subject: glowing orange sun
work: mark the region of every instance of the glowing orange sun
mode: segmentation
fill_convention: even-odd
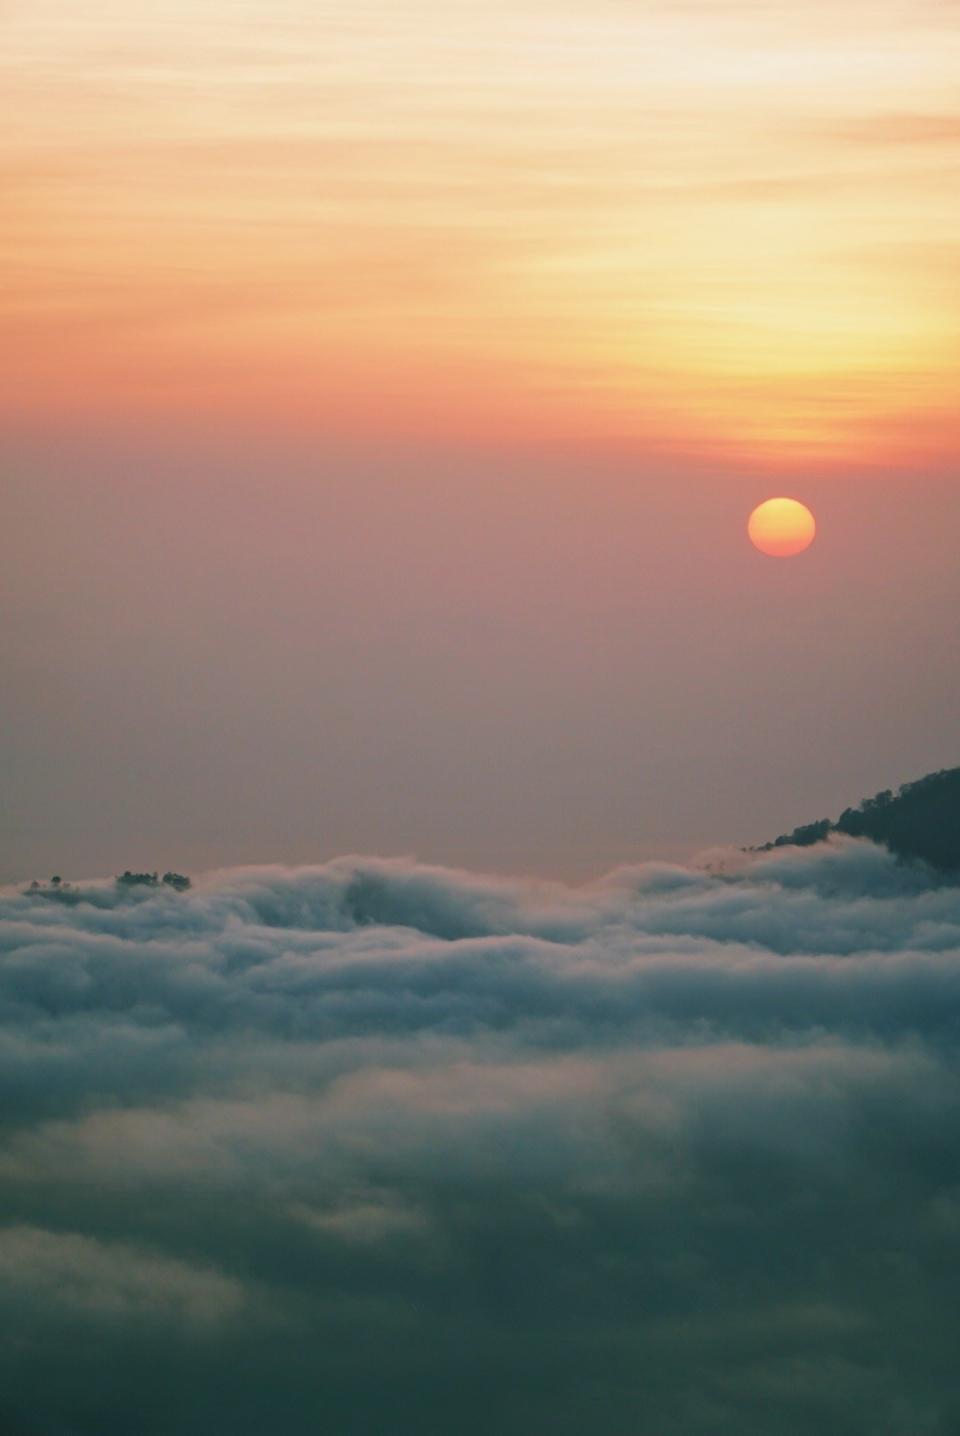
[[[748,535],[754,546],[764,554],[777,557],[793,556],[805,550],[813,541],[816,531],[816,524],[812,513],[804,504],[790,498],[778,497],[763,502],[751,512],[748,523]]]

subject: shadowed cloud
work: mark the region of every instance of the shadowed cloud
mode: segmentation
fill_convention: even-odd
[[[960,890],[866,842],[842,838],[807,849],[710,853],[698,867],[646,863],[580,888],[465,873],[401,860],[343,859],[317,868],[243,868],[212,875],[184,894],[83,883],[60,899],[7,891],[0,905],[0,1076],[5,1094],[0,1253],[6,1320],[21,1336],[1,1360],[12,1420],[36,1431],[186,1433],[208,1429],[361,1432],[584,1430],[681,1436],[717,1431],[947,1433],[958,1408],[949,1256],[960,1228],[960,1106],[955,1045],[960,979]]]

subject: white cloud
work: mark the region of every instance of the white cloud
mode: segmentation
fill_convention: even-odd
[[[576,889],[383,860],[347,859],[312,869],[242,869],[209,876],[183,896],[92,887],[68,901],[0,894],[0,1084],[3,1090],[0,1256],[10,1320],[29,1330],[106,1322],[102,1359],[125,1364],[131,1386],[104,1385],[93,1405],[96,1436],[129,1430],[151,1371],[144,1322],[163,1329],[168,1370],[158,1434],[209,1429],[210,1412],[244,1432],[283,1394],[287,1436],[307,1435],[322,1417],[336,1430],[419,1432],[438,1415],[437,1380],[459,1393],[442,1418],[459,1431],[630,1431],[639,1408],[659,1436],[706,1436],[718,1429],[864,1433],[947,1432],[958,1402],[950,1268],[960,1177],[960,1097],[955,1043],[960,993],[960,892],[864,843],[846,842],[690,867],[644,864]],[[37,1356],[10,1357],[0,1372],[17,1408],[69,1427],[87,1380],[67,1346],[51,1360],[56,1380],[36,1407]],[[898,1341],[906,1321],[924,1334],[908,1351]],[[205,1327],[202,1359],[183,1333]],[[595,1423],[599,1388],[610,1420]]]

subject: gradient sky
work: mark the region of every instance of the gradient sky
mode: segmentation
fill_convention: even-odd
[[[584,874],[631,856],[762,838],[958,758],[956,395],[960,235],[960,28],[950,4],[641,4],[583,0],[334,4],[256,0],[32,2],[3,5],[2,79],[12,120],[0,136],[0,176],[7,192],[2,333],[4,697],[0,752],[6,797],[0,878],[381,851],[491,867]],[[743,530],[752,504],[782,491],[812,505],[820,532],[809,554],[781,564],[751,552]]]

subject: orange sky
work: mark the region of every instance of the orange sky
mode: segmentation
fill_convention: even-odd
[[[960,33],[949,6],[933,3],[684,4],[567,0],[355,0],[350,6],[292,0],[34,1],[4,6],[2,81],[12,122],[0,134],[0,170],[13,220],[3,227],[5,411],[47,419],[79,412],[258,418],[303,429],[641,442],[648,447],[782,462],[931,460],[950,436],[957,374],[960,114],[956,102]]]

